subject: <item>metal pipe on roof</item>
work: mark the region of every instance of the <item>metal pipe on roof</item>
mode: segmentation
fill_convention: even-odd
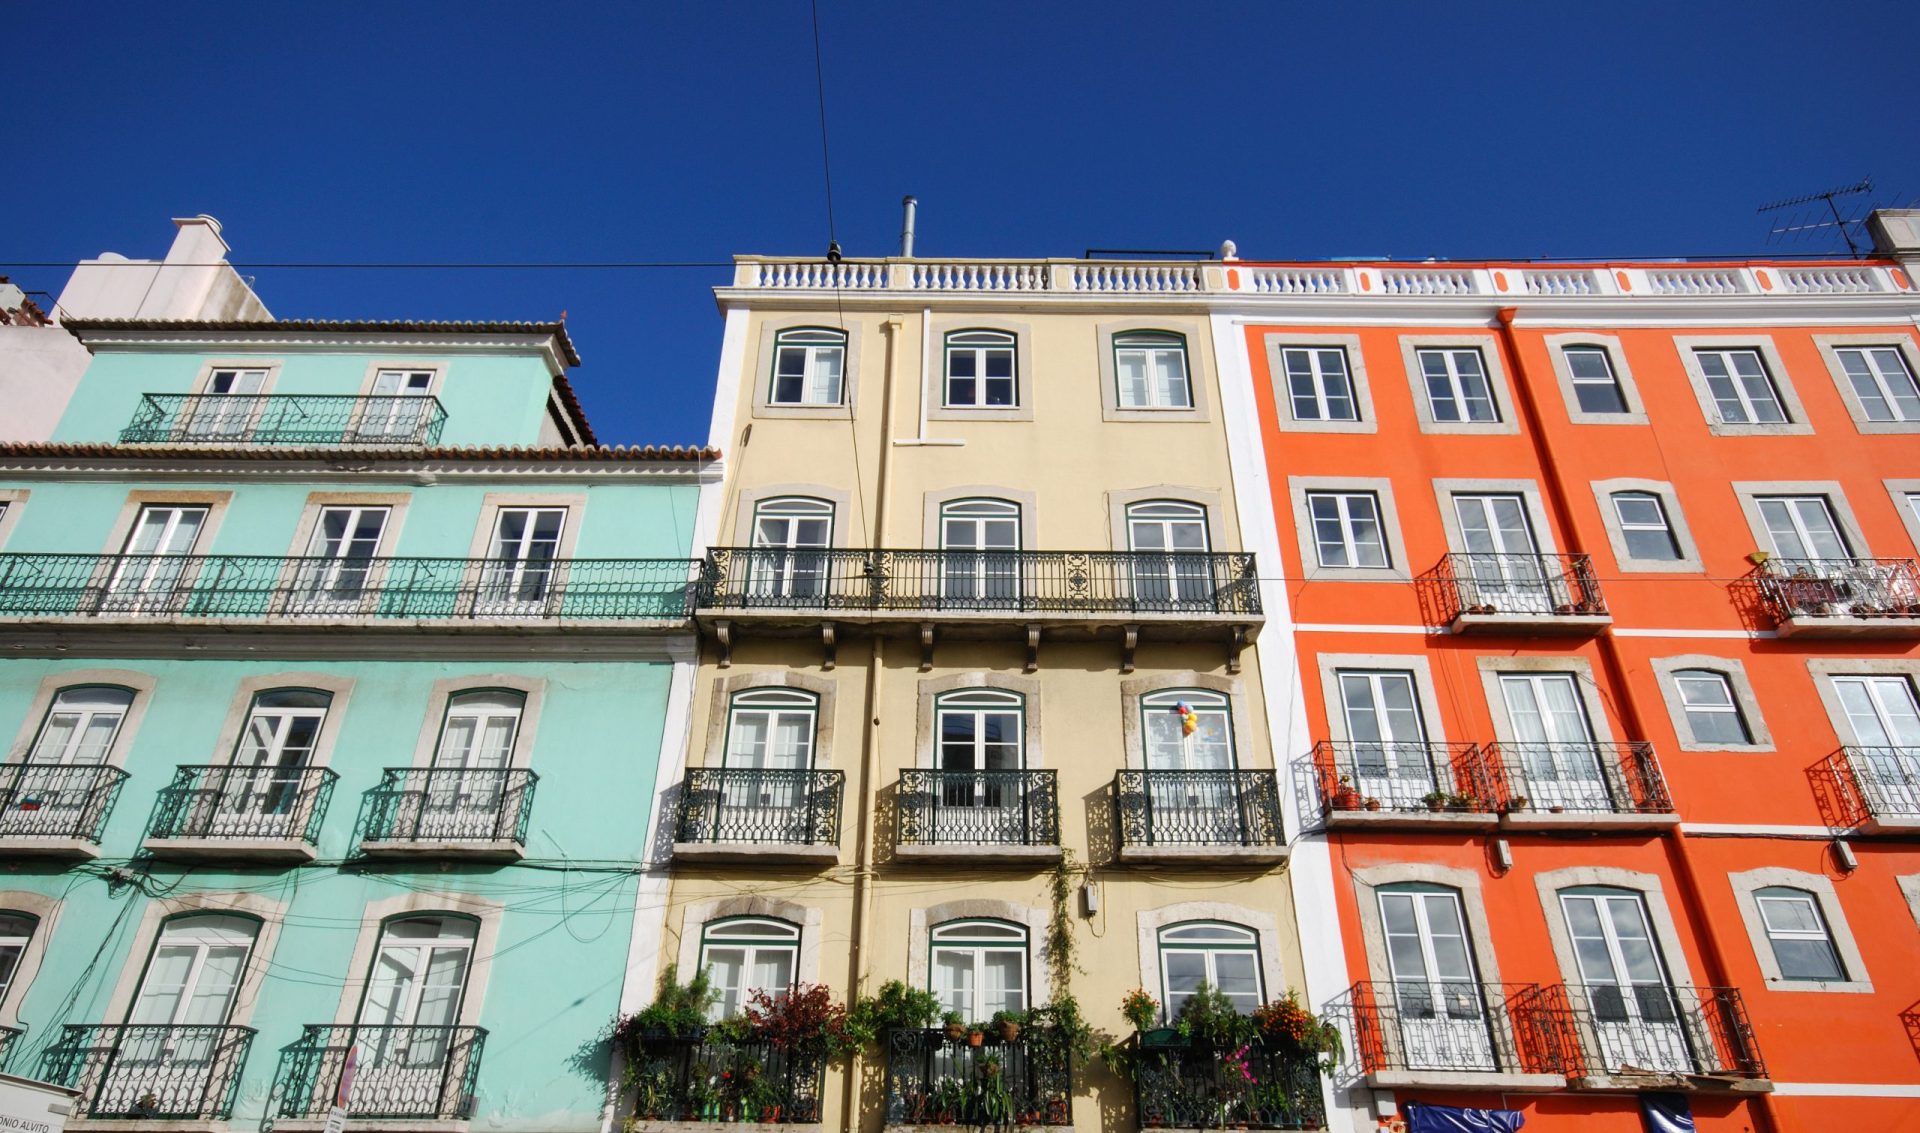
[[[900,253],[901,258],[912,258],[914,254],[914,243],[916,223],[917,199],[911,195],[903,197],[904,214]]]

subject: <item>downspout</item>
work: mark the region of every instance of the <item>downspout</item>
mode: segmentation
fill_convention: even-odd
[[[1517,307],[1498,308],[1499,342],[1504,363],[1513,377],[1513,387],[1535,455],[1546,476],[1546,497],[1555,519],[1569,540],[1577,533],[1568,491],[1558,460],[1544,433],[1542,416],[1533,386],[1523,364],[1514,327]],[[1685,835],[1679,826],[1669,827],[1664,841],[1673,862],[1681,900],[1691,922],[1696,925],[1702,960],[1712,986],[1731,987],[1725,951],[1705,906],[1703,892]],[[1644,737],[1647,733],[1620,654],[1617,639],[1608,626],[1597,635],[1596,641],[1603,671],[1617,693],[1615,708],[1629,737]],[[1752,1095],[1758,1133],[1783,1133],[1792,1127],[1781,1120],[1769,1093]]]

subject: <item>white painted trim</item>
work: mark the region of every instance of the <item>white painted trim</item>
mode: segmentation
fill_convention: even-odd
[[[1770,837],[1830,839],[1834,836],[1833,829],[1824,826],[1781,824],[1710,823],[1683,822],[1679,828],[1683,834],[1698,836],[1730,836],[1763,838]]]
[[[1297,632],[1360,633],[1409,634],[1423,635],[1444,634],[1451,632],[1447,627],[1434,626],[1345,623],[1299,623],[1291,627]],[[1270,611],[1268,626],[1273,625]]]
[[[1722,629],[1650,628],[1614,628],[1609,631],[1617,637],[1668,638],[1771,639],[1779,636],[1777,631],[1765,630],[1757,631]]]
[[[1783,1082],[1775,1080],[1773,1084],[1773,1094],[1781,1096],[1920,1098],[1920,1085],[1881,1083],[1803,1083]]]

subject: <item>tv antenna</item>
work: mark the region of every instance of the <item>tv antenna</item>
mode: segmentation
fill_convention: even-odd
[[[1760,214],[1793,208],[1804,210],[1785,218],[1785,222],[1772,228],[1769,233],[1769,243],[1808,238],[1828,230],[1836,230],[1846,243],[1850,255],[1859,259],[1861,252],[1853,230],[1864,224],[1862,219],[1851,215],[1843,216],[1835,199],[1873,192],[1873,186],[1869,176],[1853,184],[1761,205],[1757,210]],[[1830,219],[1823,219],[1819,208],[1807,208],[1822,202]]]

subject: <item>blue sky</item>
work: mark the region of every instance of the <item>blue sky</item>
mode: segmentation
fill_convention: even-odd
[[[921,198],[921,255],[1074,256],[1091,247],[1210,249],[1231,236],[1247,258],[1605,256],[1761,253],[1769,251],[1760,203],[1873,175],[1882,205],[1920,199],[1910,67],[1862,49],[1913,40],[1920,14],[1915,4],[1487,4],[917,3],[820,0],[838,237],[849,255],[885,255],[896,245],[903,193]],[[206,212],[222,220],[236,261],[724,261],[733,253],[822,254],[828,240],[808,3],[555,3],[45,4],[10,20],[0,55],[12,105],[3,168],[13,197],[0,266],[25,287],[58,292],[66,272],[12,264],[165,251],[172,216]],[[263,269],[250,273],[281,317],[552,318],[564,309],[586,363],[575,379],[603,440],[665,443],[703,440],[721,328],[709,291],[727,270],[384,271]]]

